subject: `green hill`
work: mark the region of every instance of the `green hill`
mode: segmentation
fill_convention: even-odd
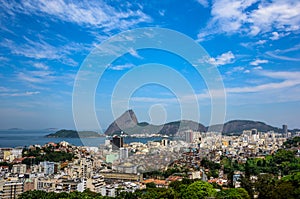
[[[100,137],[104,136],[96,132],[92,131],[79,131],[62,129],[52,134],[49,134],[44,137],[53,138],[88,138]]]

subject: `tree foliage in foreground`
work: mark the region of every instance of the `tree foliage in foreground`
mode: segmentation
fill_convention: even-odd
[[[243,187],[248,191],[249,195],[253,198],[254,194],[257,194],[259,199],[287,199],[285,198],[294,199],[299,198],[300,192],[300,172],[299,172],[289,175],[288,175],[279,180],[278,178],[273,175],[269,174],[263,174],[259,175],[257,180],[254,182],[247,178],[242,178],[241,182],[242,186]]]
[[[151,186],[147,188],[142,190],[138,190],[133,193],[129,192],[121,192],[114,198],[119,199],[159,199],[163,198],[170,199],[184,199],[205,198],[214,196],[217,199],[229,198],[236,199],[245,198],[249,198],[248,192],[241,188],[237,189],[233,188],[229,190],[225,190],[218,193],[211,184],[201,181],[195,181],[188,179],[183,179],[183,181],[177,181],[170,184],[169,188],[151,188]],[[18,199],[82,199],[80,198],[89,199],[106,199],[112,197],[104,197],[99,193],[95,193],[88,190],[83,192],[59,193],[40,191],[28,191],[20,195]]]

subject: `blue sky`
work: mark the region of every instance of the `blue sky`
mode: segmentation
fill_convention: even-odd
[[[284,122],[291,128],[299,127],[300,99],[300,1],[288,0],[263,1],[253,0],[221,0],[211,1],[203,0],[127,1],[117,0],[113,1],[33,0],[7,1],[0,1],[0,129],[15,127],[31,129],[52,127],[61,128],[75,128],[72,113],[72,96],[74,81],[82,64],[91,51],[102,42],[123,31],[146,27],[155,27],[166,28],[183,33],[201,45],[210,56],[207,61],[220,72],[226,93],[226,121],[234,119],[247,119],[263,121],[274,126],[281,126]],[[172,68],[188,80],[197,96],[201,123],[208,125],[210,121],[211,104],[205,82],[186,61],[167,52],[146,49],[137,51],[133,50],[117,59],[104,73],[99,83],[95,97],[95,108],[101,128],[106,128],[113,119],[111,104],[113,91],[119,80],[131,71],[143,64],[152,63],[159,63]],[[140,121],[157,123],[182,119],[180,108],[176,95],[166,86],[150,84],[138,87],[128,102],[130,107],[135,111]],[[158,76],[166,75],[154,70]],[[120,112],[125,111],[123,107]]]

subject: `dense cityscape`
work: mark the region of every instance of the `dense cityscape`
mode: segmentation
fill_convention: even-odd
[[[54,143],[48,143],[43,146],[37,145],[32,145],[25,148],[0,148],[0,198],[72,198],[72,194],[89,198],[113,197],[118,198],[263,198],[294,198],[298,197],[299,185],[300,153],[299,147],[300,139],[300,131],[292,135],[284,125],[286,133],[266,132],[259,132],[255,129],[246,130],[239,136],[225,136],[215,132],[196,132],[191,130],[183,132],[183,139],[171,139],[171,137],[162,137],[161,141],[149,141],[145,144],[137,142],[124,144],[123,137],[117,135],[108,137],[104,145],[98,147],[74,146],[66,142]]]

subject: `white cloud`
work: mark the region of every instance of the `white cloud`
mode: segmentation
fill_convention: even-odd
[[[0,46],[4,47],[10,50],[12,54],[23,56],[28,58],[32,58],[40,60],[41,59],[54,60],[58,60],[62,63],[71,66],[76,66],[79,64],[71,58],[68,56],[70,55],[91,49],[87,45],[71,42],[65,45],[57,46],[56,47],[42,40],[36,41],[34,41],[25,37],[24,38],[25,42],[21,43],[17,43],[13,41],[8,39],[4,39],[0,44]],[[34,67],[41,67],[40,63],[39,66],[38,65],[34,65]]]
[[[218,33],[223,33],[223,32],[227,33],[238,32],[242,27],[243,23],[247,21],[247,14],[242,11],[254,3],[250,0],[251,1],[223,0],[217,0],[219,1],[214,1],[211,11],[212,18],[207,25],[206,29],[201,30],[199,34],[198,33],[198,38],[200,41],[205,39],[207,36]]]
[[[31,83],[42,83],[51,81],[56,79],[56,78],[53,74],[53,72],[49,71],[23,71],[25,72],[20,72],[16,75],[19,80],[24,81]]]
[[[227,52],[220,55],[215,58],[209,58],[207,61],[207,62],[216,66],[221,66],[227,64],[232,63],[234,58],[235,58],[234,54],[230,51]]]
[[[140,102],[153,103],[174,103],[178,102],[178,99],[176,98],[162,98],[146,97],[133,97],[129,100],[136,102]]]
[[[159,13],[160,16],[165,16],[165,10],[160,10]]]
[[[284,33],[272,32],[271,34],[273,35],[269,38],[272,40],[276,40],[280,39],[280,38],[290,34],[291,33]]]
[[[290,32],[296,32],[300,30],[300,2],[292,0],[279,0],[271,2],[254,0],[217,0],[219,1],[214,1],[211,12],[212,18],[205,29],[201,30],[197,39],[202,40],[206,37],[213,34],[220,33],[236,34],[236,33],[254,36],[260,33],[269,33],[272,39],[279,39],[279,37],[284,36]],[[277,38],[276,33],[279,34]],[[281,35],[277,32],[281,32]],[[253,6],[255,4],[258,6]]]
[[[267,40],[260,40],[256,42],[244,42],[240,43],[240,45],[246,48],[251,48],[264,45],[266,42],[267,44]]]
[[[284,55],[287,53],[298,51],[300,48],[300,44],[297,44],[292,47],[285,49],[278,49],[274,51],[270,51],[266,52],[266,56],[267,55],[274,58],[282,60],[293,61],[300,61],[300,58],[299,60],[298,56],[293,57]]]
[[[234,67],[232,71],[232,72],[243,71],[244,71],[245,68],[241,66],[237,66],[239,67]]]
[[[40,92],[38,91],[33,91],[35,92],[29,91],[25,92],[15,93],[0,93],[0,96],[6,96],[13,97],[28,96],[40,94]]]
[[[253,70],[260,70],[264,69],[260,66],[256,66],[258,67],[254,67]]]
[[[272,32],[272,36],[269,38],[272,40],[278,40],[280,37],[278,33],[279,32]]]
[[[132,48],[130,49],[129,50],[130,55],[132,55],[134,57],[141,59],[142,58],[138,53],[137,51]]]
[[[0,86],[0,92],[14,92],[17,90],[15,89],[7,88],[7,87]]]
[[[202,5],[202,6],[206,8],[207,7],[209,6],[209,2],[206,0],[197,0],[198,3]]]
[[[299,12],[300,8],[300,2],[291,0],[277,0],[279,1],[274,1],[270,3],[264,2],[260,3],[257,9],[252,12],[249,16],[249,22],[259,27],[261,32],[265,32],[270,31],[272,27],[277,30],[288,31],[292,31],[299,30],[300,14]]]
[[[255,92],[259,92],[268,90],[281,89],[290,87],[295,86],[300,84],[300,80],[294,81],[296,80],[286,80],[281,82],[275,83],[268,83],[256,86],[248,87],[241,87],[231,88],[227,88],[226,91],[230,93],[244,93]]]
[[[246,69],[245,68],[241,66],[236,66],[238,67],[235,67],[225,73],[228,75],[232,75],[230,74],[238,72],[242,72]]]
[[[284,53],[298,51],[300,48],[300,44],[296,44],[296,45],[290,48],[281,50],[277,49],[276,52],[279,53]]]
[[[34,63],[33,66],[38,69],[47,70],[49,69],[49,67],[42,63]]]
[[[261,64],[264,64],[270,62],[267,60],[263,60],[257,59],[254,61],[250,62],[250,65],[257,66]]]
[[[300,58],[289,57],[287,56],[282,55],[278,55],[279,52],[274,51],[276,52],[267,51],[269,52],[266,52],[266,56],[267,55],[274,58],[282,60],[292,61],[296,61],[296,62],[300,61]]]
[[[261,45],[265,44],[267,41],[265,40],[260,40],[256,42],[256,44]]]
[[[239,87],[229,88],[226,89],[226,92],[231,93],[247,93],[256,92],[269,91],[273,91],[277,89],[285,89],[296,86],[300,85],[300,79],[299,81],[300,72],[296,71],[297,72],[279,71],[276,72],[272,71],[268,71],[260,70],[257,74],[261,76],[268,77],[274,79],[279,79],[283,81],[279,82],[276,82],[266,83],[258,85],[252,86]]]
[[[6,57],[0,56],[0,61],[5,62],[3,61],[7,61],[10,60]]]
[[[132,68],[135,66],[132,64],[123,64],[125,65],[120,65],[110,66],[109,69],[114,70],[120,71],[123,70]]]
[[[109,31],[115,29],[119,29],[123,30],[142,22],[147,22],[152,21],[150,17],[141,11],[141,8],[132,10],[130,8],[132,4],[128,3],[126,8],[123,8],[123,12],[117,9],[103,1],[91,1],[87,0],[81,1],[74,1],[60,0],[56,1],[48,0],[24,0],[19,3],[15,2],[11,3],[7,3],[0,5],[4,11],[13,16],[16,12],[30,15],[33,14],[48,17],[54,20],[58,19],[62,21],[74,23],[85,26],[96,28],[100,28],[104,30]]]
[[[294,71],[296,72],[282,71],[262,71],[258,74],[268,77],[278,79],[284,79],[289,80],[293,79],[294,80],[298,80],[300,76],[300,72]]]

